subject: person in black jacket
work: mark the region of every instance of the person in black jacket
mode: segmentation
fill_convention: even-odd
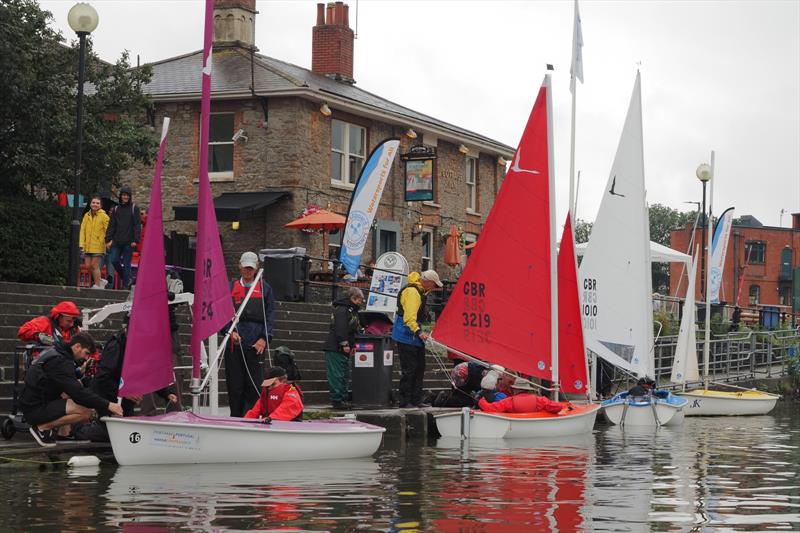
[[[91,417],[93,408],[119,416],[123,414],[121,406],[103,398],[82,386],[76,374],[76,362],[83,360],[96,351],[95,341],[87,333],[78,333],[65,343],[58,344],[42,353],[33,363],[26,374],[25,383],[21,396],[20,403],[25,419],[30,425],[30,431],[36,441],[42,446],[50,447],[55,445],[55,437],[52,430],[67,425],[87,420]]]
[[[133,203],[131,189],[127,187],[122,187],[119,196],[119,204],[111,213],[105,238],[110,260],[116,271],[122,275],[124,288],[129,288],[131,280],[131,263],[133,252],[141,236],[141,216],[139,208]]]
[[[357,288],[350,288],[347,292],[347,296],[333,303],[333,311],[331,317],[330,331],[323,347],[325,355],[327,373],[331,402],[334,409],[347,408],[346,404],[350,367],[350,359],[355,343],[355,336],[360,327],[358,312],[364,298],[362,291]]]
[[[119,386],[125,354],[125,350],[127,338],[127,332],[124,326],[107,341],[101,353],[97,373],[92,383],[92,390],[101,397],[113,402],[118,399]],[[123,398],[121,403],[123,416],[133,416],[135,405],[143,400],[140,396]],[[161,397],[173,405],[179,400],[170,386],[155,392]],[[105,415],[108,413],[100,413]]]

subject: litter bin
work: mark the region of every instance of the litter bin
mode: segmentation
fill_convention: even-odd
[[[353,406],[378,408],[391,406],[393,364],[394,360],[394,352],[391,336],[386,334],[362,334],[356,336],[354,353],[352,358],[353,362],[351,385],[352,389],[352,402]],[[361,312],[360,316],[362,323],[368,331],[391,331],[391,321],[384,313],[374,312]]]
[[[262,249],[259,253],[264,269],[263,279],[268,282],[272,289],[274,298],[280,301],[299,301],[302,297],[298,281],[304,279],[304,263],[303,259],[306,253],[306,249],[302,247],[284,249]]]
[[[779,308],[772,306],[764,306],[761,310],[761,325],[766,329],[771,330],[778,329],[780,324],[780,315]]]

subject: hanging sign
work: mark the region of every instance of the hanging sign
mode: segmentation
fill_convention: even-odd
[[[409,152],[400,156],[402,161],[404,161],[405,175],[405,201],[409,202],[414,201],[434,201],[434,162],[437,157],[433,148],[421,145],[417,145],[412,147]]]

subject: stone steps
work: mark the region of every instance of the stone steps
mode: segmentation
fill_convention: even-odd
[[[63,300],[72,300],[81,308],[99,308],[107,304],[127,300],[128,291],[121,291],[0,282],[0,413],[8,411],[13,387],[13,354],[22,343],[16,339],[16,332],[20,325],[34,316],[46,315],[54,304]],[[331,306],[323,304],[296,302],[277,302],[271,350],[284,345],[292,350],[303,377],[300,384],[304,392],[306,405],[324,405],[328,403],[327,377],[322,346],[328,334]],[[182,304],[178,309],[179,332],[184,354],[180,362],[180,366],[191,367],[189,348],[191,337],[191,320],[188,306]],[[122,314],[109,316],[102,324],[93,325],[89,331],[96,340],[104,342],[123,326]],[[440,372],[433,357],[429,356],[424,387],[429,390],[449,387],[444,373]],[[224,367],[220,372],[220,405],[227,405]],[[189,370],[181,370],[182,376],[186,379],[184,404],[191,405],[188,383]],[[399,363],[396,354],[393,372],[393,385],[396,390],[400,378]]]

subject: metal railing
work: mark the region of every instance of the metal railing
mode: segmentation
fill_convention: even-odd
[[[748,381],[759,378],[787,376],[792,358],[797,358],[800,351],[800,334],[797,330],[788,330],[733,332],[718,336],[713,336],[710,342],[709,379],[713,381],[733,383],[739,381]],[[677,336],[666,336],[660,338],[654,350],[656,380],[665,384],[670,381],[677,340]],[[704,366],[703,351],[703,339],[697,341],[697,359],[701,373]]]

